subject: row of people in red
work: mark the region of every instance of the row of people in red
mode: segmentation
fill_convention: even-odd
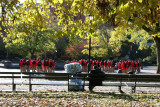
[[[30,71],[32,67],[32,72],[41,72],[39,71],[48,72],[54,72],[55,63],[54,60],[50,59],[41,61],[40,59],[35,60],[37,59],[30,60],[32,59],[25,60],[27,59],[21,59],[20,62],[20,66],[21,72],[30,72]]]
[[[124,73],[128,73],[126,72],[131,71],[135,73],[135,72],[138,73],[140,72],[141,62],[139,61],[132,61],[128,60],[126,61],[119,61],[118,65],[118,69],[122,69],[123,74]]]
[[[115,62],[112,60],[92,60],[91,58],[90,62],[91,66],[92,69],[95,65],[100,68],[101,68],[102,71],[109,72],[114,72]],[[79,63],[82,65],[83,69],[83,71],[89,71],[86,69],[88,69],[87,65],[89,64],[89,60],[86,60],[82,59],[78,61],[76,60],[74,60],[70,62],[71,61],[67,61],[67,64],[72,63],[76,63],[74,62]]]

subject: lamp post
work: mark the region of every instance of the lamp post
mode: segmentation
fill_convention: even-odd
[[[88,73],[89,73],[91,66],[91,61],[90,63],[91,55],[91,36],[89,36],[89,60],[88,69]],[[88,17],[90,18],[90,22],[92,25],[93,16]]]

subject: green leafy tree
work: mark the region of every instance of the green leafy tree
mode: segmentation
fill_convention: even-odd
[[[104,24],[108,23],[112,25],[114,29],[115,28],[119,28],[121,31],[125,32],[129,29],[136,29],[133,31],[137,32],[142,30],[146,32],[151,37],[152,37],[156,44],[157,52],[157,64],[158,66],[157,73],[160,73],[160,12],[159,14],[160,8],[160,1],[158,0],[64,0],[55,0],[49,1],[51,0],[45,0],[48,2],[52,5],[56,7],[56,12],[57,14],[60,18],[59,23],[63,24],[64,28],[63,26],[62,32],[65,34],[74,34],[82,36],[93,36],[95,35],[94,30],[99,28],[99,25],[104,23]],[[123,32],[123,35],[119,34],[116,35],[122,39],[125,39],[124,34]],[[93,20],[91,25],[90,21],[89,16],[90,15],[94,16]],[[79,16],[81,18],[77,19],[76,18],[74,18]],[[85,16],[85,18],[82,17]],[[117,38],[114,39],[117,40]]]
[[[13,13],[15,9],[19,7],[19,6],[16,4],[20,2],[17,0],[1,0],[0,3],[0,35],[5,36],[6,36],[5,28],[6,29],[7,29],[7,25],[6,24],[8,20],[7,15],[5,14],[9,13]],[[3,39],[4,38],[0,37],[0,47],[1,59],[3,56],[3,59],[6,51],[5,50],[5,42],[4,44]],[[13,19],[14,21],[14,18]]]
[[[55,46],[53,42],[54,38],[53,39],[55,32],[52,30],[47,28],[47,24],[50,22],[46,20],[46,17],[49,17],[47,13],[45,12],[45,8],[44,6],[42,11],[42,5],[39,5],[37,8],[37,3],[32,0],[30,1],[25,1],[22,7],[19,7],[14,15],[16,15],[17,20],[7,22],[9,23],[7,24],[11,27],[10,28],[6,30],[7,35],[8,36],[4,37],[4,42],[6,42],[6,47],[10,49],[11,52],[18,52],[21,54],[25,54],[25,55],[29,52],[31,56],[32,58],[36,52],[40,52],[46,50],[51,50],[55,49]],[[8,14],[8,17],[9,15],[11,20],[12,18],[12,14]]]

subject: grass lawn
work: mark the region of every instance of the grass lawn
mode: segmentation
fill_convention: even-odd
[[[82,92],[64,92],[66,91],[58,92],[53,92],[47,91],[49,92],[0,92],[0,106],[41,106],[68,107],[92,107],[136,107],[159,107],[160,105],[160,94],[158,93],[151,94],[149,93],[140,93],[128,94],[112,93],[94,92],[96,93]]]

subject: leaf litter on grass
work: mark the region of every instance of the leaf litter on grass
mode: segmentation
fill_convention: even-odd
[[[0,106],[60,106],[65,107],[69,106],[86,107],[95,107],[99,106],[101,107],[108,106],[129,107],[136,106],[140,107],[149,106],[160,106],[160,95],[158,92],[157,94],[143,93],[127,94],[113,93],[95,92],[96,93],[77,92],[23,92],[13,93],[1,92],[0,97]]]

